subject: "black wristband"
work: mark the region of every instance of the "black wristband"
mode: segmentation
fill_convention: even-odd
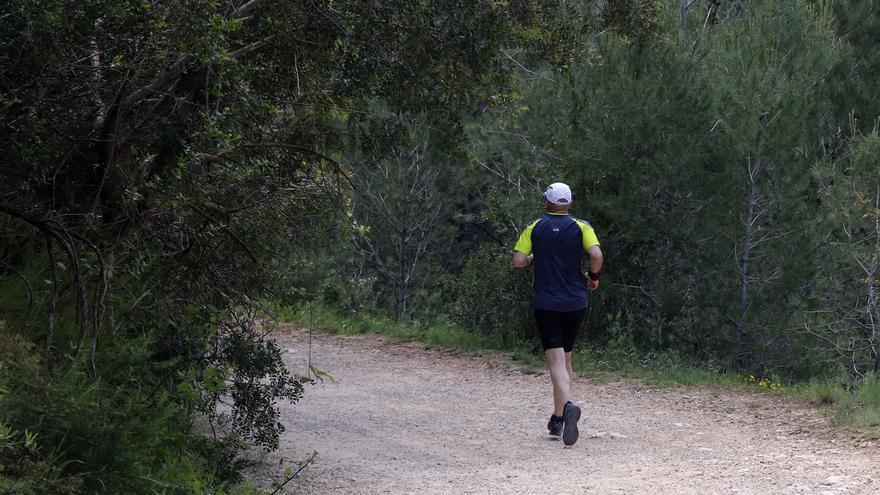
[[[589,271],[588,270],[587,275],[590,280],[597,281],[599,280],[601,272],[595,272]]]

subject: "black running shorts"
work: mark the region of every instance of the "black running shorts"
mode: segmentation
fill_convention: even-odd
[[[549,310],[535,309],[534,313],[537,326],[544,350],[562,347],[565,352],[572,352],[580,327],[586,312],[586,309],[562,312]]]

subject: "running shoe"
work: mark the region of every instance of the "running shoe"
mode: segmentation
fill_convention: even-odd
[[[578,439],[579,435],[577,424],[581,415],[581,411],[579,407],[568,401],[564,406],[563,419],[564,424],[562,437],[565,445],[568,446],[575,444]]]
[[[550,436],[558,438],[562,436],[564,422],[563,417],[559,416],[551,415],[550,419],[547,426]]]

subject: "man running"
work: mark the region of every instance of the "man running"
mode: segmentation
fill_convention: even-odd
[[[570,216],[568,212],[572,204],[572,194],[568,185],[557,182],[549,186],[544,194],[546,215],[530,224],[522,233],[515,247],[513,267],[524,268],[534,264],[534,315],[549,367],[553,387],[554,409],[548,424],[549,435],[556,437],[561,435],[566,446],[574,445],[578,438],[577,424],[581,414],[580,408],[571,402],[574,376],[571,363],[571,355],[580,325],[585,315],[588,302],[588,290],[598,289],[603,257],[595,232],[588,222]],[[582,264],[585,252],[590,258],[590,270],[584,275]]]

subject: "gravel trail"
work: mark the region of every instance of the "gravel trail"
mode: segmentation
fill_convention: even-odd
[[[656,388],[635,380],[600,383],[584,379],[576,380],[574,395],[583,410],[580,441],[570,449],[545,434],[550,409],[550,387],[548,375],[523,373],[504,354],[492,353],[483,357],[461,356],[412,343],[398,344],[376,335],[336,336],[314,331],[311,353],[313,364],[331,373],[337,383],[327,381],[306,388],[306,396],[300,403],[282,408],[282,421],[287,427],[278,450],[266,456],[267,466],[254,475],[262,484],[278,474],[279,465],[293,465],[315,450],[318,458],[291,485],[296,494],[618,494],[880,494],[880,446],[877,441],[831,429],[819,410],[801,402],[755,393],[694,387]],[[308,333],[289,327],[275,334],[291,371],[305,373],[308,352]]]

